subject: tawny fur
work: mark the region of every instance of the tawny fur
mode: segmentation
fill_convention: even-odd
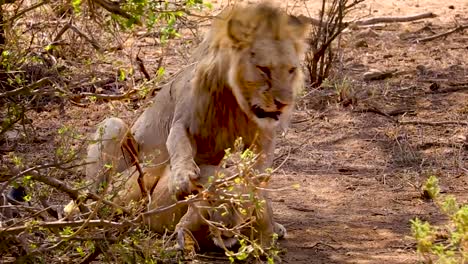
[[[306,25],[297,19],[272,6],[262,4],[258,5],[239,6],[225,10],[219,17],[214,19],[211,29],[193,56],[193,64],[185,68],[157,94],[151,106],[145,110],[130,130],[119,118],[110,118],[101,123],[94,137],[97,143],[89,146],[86,173],[89,180],[110,181],[109,176],[114,172],[122,172],[128,168],[131,154],[121,150],[122,143],[129,144],[138,152],[139,162],[146,164],[145,168],[150,176],[145,181],[148,185],[160,180],[152,196],[153,203],[149,208],[154,208],[172,203],[195,190],[200,177],[200,168],[206,166],[217,166],[223,157],[225,149],[233,147],[234,140],[241,136],[246,146],[254,149],[260,156],[254,168],[260,171],[271,166],[275,144],[276,132],[279,126],[286,127],[293,109],[296,96],[304,82],[300,64],[305,48]],[[142,198],[135,176],[127,182],[126,192],[119,194],[118,200],[123,203]],[[151,221],[150,226],[157,231],[161,231],[161,227],[176,224],[180,217],[170,217],[163,221]],[[105,164],[112,164],[111,171]]]
[[[216,199],[230,192],[234,196],[239,195],[252,196],[252,189],[245,188],[244,185],[236,185],[234,189],[228,192],[226,187],[221,194],[215,191],[210,194],[215,200],[204,200],[188,205],[181,205],[173,207],[168,210],[143,217],[143,222],[156,232],[163,233],[168,230],[177,232],[179,246],[183,248],[184,244],[184,232],[190,232],[202,249],[209,249],[215,246],[222,248],[228,248],[234,245],[238,240],[234,236],[236,232],[223,231],[209,225],[206,220],[212,221],[223,225],[228,228],[235,228],[240,226],[255,217],[253,223],[237,231],[267,247],[271,246],[273,234],[277,233],[280,237],[284,236],[286,231],[281,225],[274,223],[271,205],[266,201],[267,198],[263,190],[255,190],[257,200],[265,200],[264,205],[260,208],[256,207],[252,202],[248,201],[239,205]],[[164,171],[159,171],[157,175],[153,175],[154,171],[143,168],[146,185],[148,189],[156,183],[148,208],[152,209],[170,206],[176,202],[173,196],[169,190],[168,181],[171,176],[170,170],[166,167]],[[226,178],[232,175],[230,170],[211,165],[200,165],[200,178],[196,181],[200,185],[207,186],[210,179],[220,171]],[[118,194],[116,202],[123,203],[119,197],[135,197],[134,189],[123,188]],[[128,169],[120,177],[125,178],[130,178],[130,181],[136,181],[138,173]],[[245,214],[240,213],[240,206],[244,209]],[[227,210],[218,209],[222,207]]]

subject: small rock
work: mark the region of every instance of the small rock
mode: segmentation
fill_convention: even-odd
[[[432,91],[436,91],[440,89],[440,85],[438,83],[434,82],[429,86],[429,89]]]
[[[418,65],[416,66],[416,70],[417,70],[419,75],[426,75],[427,73],[427,68],[423,65]]]
[[[355,47],[360,48],[364,47],[368,47],[368,45],[366,41],[364,40],[360,40],[355,43]]]
[[[379,36],[379,34],[375,31],[370,28],[366,28],[368,29],[363,30],[357,34],[356,34],[355,38],[359,39],[368,38],[374,38]]]
[[[467,135],[460,135],[462,134],[455,136],[455,141],[458,143],[468,143],[468,139]]]
[[[449,5],[448,8],[453,10],[454,8],[455,10],[455,6],[453,5]]]
[[[393,73],[391,72],[383,72],[379,70],[375,69],[372,69],[367,72],[363,74],[363,78],[365,81],[376,80],[380,80],[388,78],[393,76]]]
[[[14,141],[19,139],[21,135],[21,133],[17,130],[9,130],[4,133],[6,139],[10,141]]]

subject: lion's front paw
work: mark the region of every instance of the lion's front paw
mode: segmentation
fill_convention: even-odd
[[[276,233],[277,234],[279,239],[283,239],[286,236],[287,232],[286,228],[282,225],[276,222],[274,224],[274,233]]]
[[[183,199],[188,195],[192,194],[197,189],[194,181],[198,180],[200,174],[200,170],[197,165],[193,162],[190,166],[176,167],[173,168],[171,177],[170,188],[171,193],[175,195],[178,201],[179,200]]]
[[[181,251],[195,252],[200,250],[200,247],[196,239],[193,235],[188,229],[182,228],[176,228],[175,232],[177,236],[177,244],[176,248]]]

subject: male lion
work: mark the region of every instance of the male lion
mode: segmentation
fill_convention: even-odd
[[[144,164],[148,177],[143,178],[148,190],[152,188],[161,174],[167,173],[166,181],[169,195],[157,193],[158,183],[152,195],[154,201],[161,194],[172,203],[171,197],[180,199],[196,190],[202,166],[219,165],[227,148],[231,148],[238,137],[242,137],[246,146],[252,148],[259,156],[254,168],[260,172],[272,165],[277,126],[286,127],[293,109],[296,96],[304,81],[300,66],[305,50],[305,40],[307,25],[294,16],[288,15],[279,9],[266,4],[230,7],[212,22],[211,29],[193,56],[194,63],[185,68],[157,94],[151,106],[145,110],[130,129],[119,118],[108,118],[100,124],[94,138],[97,142],[88,148],[86,174],[89,179],[98,179],[99,184],[109,180],[109,168],[121,172],[134,165],[131,161],[136,156],[139,161]],[[128,191],[117,198],[122,202],[141,199],[141,194],[135,177],[132,177]],[[127,146],[130,151],[122,151],[123,144]],[[165,203],[169,202],[160,200],[155,203]]]

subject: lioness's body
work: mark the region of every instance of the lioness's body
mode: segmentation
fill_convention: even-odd
[[[202,200],[189,205],[183,204],[153,214],[145,215],[142,220],[154,231],[162,234],[166,231],[176,231],[178,235],[178,244],[183,248],[184,240],[184,233],[189,232],[197,242],[201,249],[212,249],[214,245],[223,248],[228,248],[234,245],[238,240],[233,236],[238,232],[266,246],[270,246],[273,241],[273,234],[277,233],[280,237],[284,235],[285,231],[281,226],[274,223],[270,203],[266,202],[261,207],[257,207],[250,201],[242,202],[242,207],[247,209],[244,213],[240,213],[239,206],[225,201],[218,200],[221,195],[215,192],[210,194],[212,200]],[[155,170],[143,168],[145,182],[147,190],[155,184],[148,208],[153,209],[159,209],[173,205],[176,201],[169,189],[168,181],[171,176],[170,168],[166,167],[163,171],[159,171],[155,174]],[[212,180],[217,173],[221,170],[226,178],[232,176],[231,172],[218,166],[202,165],[200,169],[200,176],[196,181],[199,186],[207,186],[211,176]],[[245,224],[248,220],[253,222],[237,231],[230,232],[211,227],[206,220],[221,224],[227,228],[236,228]],[[128,170],[120,176],[129,180],[127,186],[136,184],[139,172]],[[140,200],[139,193],[131,193],[129,188],[123,188],[117,195],[127,199],[131,196],[134,201]],[[251,190],[239,185],[228,193],[235,195],[241,195],[252,196]],[[266,197],[262,190],[255,190],[257,200],[265,200]],[[224,195],[228,188],[223,189]],[[117,202],[124,202],[117,199]],[[226,207],[228,210],[221,209]]]
[[[219,164],[224,155],[225,149],[232,148],[235,140],[240,136],[247,147],[253,147],[254,151],[260,155],[254,167],[261,172],[272,164],[277,126],[287,126],[297,93],[303,85],[303,77],[299,66],[304,53],[305,26],[296,18],[288,15],[276,8],[263,4],[229,9],[213,21],[212,28],[194,55],[194,64],[186,67],[168,84],[157,94],[152,105],[139,117],[130,130],[122,120],[110,117],[101,124],[94,138],[98,143],[91,145],[88,150],[88,158],[87,175],[89,179],[109,180],[109,173],[101,173],[110,163],[115,171],[125,171],[129,166],[130,155],[121,149],[122,144],[130,145],[136,151],[140,162],[145,164],[151,178],[146,179],[145,183],[150,187],[162,173],[167,176],[160,179],[165,181],[160,190],[156,187],[152,195],[153,199],[150,209],[162,205],[173,203],[173,198],[179,199],[193,191],[200,176],[200,167]],[[141,199],[140,190],[135,178],[127,184],[126,191],[116,198],[123,202]],[[152,226],[155,230],[160,231],[160,225]]]

